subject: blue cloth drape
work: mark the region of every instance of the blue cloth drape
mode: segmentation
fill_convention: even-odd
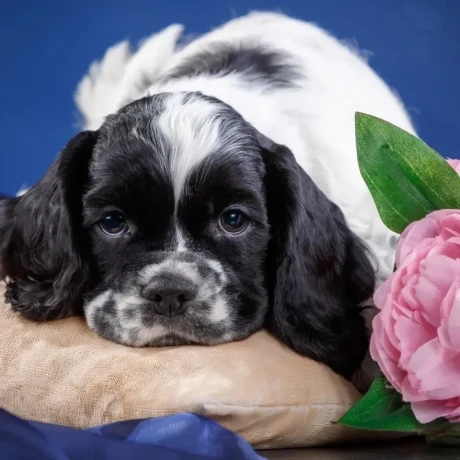
[[[144,460],[163,459],[167,460],[222,459],[237,460],[241,459],[254,460],[262,459],[242,437],[224,428],[211,420],[197,415],[186,413],[161,418],[119,422],[85,430],[79,430],[66,427],[23,420],[5,411],[0,409],[0,460],[131,460]]]

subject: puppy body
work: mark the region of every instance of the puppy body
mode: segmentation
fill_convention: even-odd
[[[357,167],[354,139],[354,112],[361,111],[377,115],[413,132],[410,122],[400,102],[359,56],[315,26],[276,14],[259,13],[235,20],[181,48],[176,45],[182,27],[174,25],[147,40],[133,56],[122,43],[111,49],[101,63],[95,64],[80,85],[76,99],[84,118],[85,130],[69,142],[43,179],[24,195],[0,204],[0,266],[7,281],[7,297],[14,309],[37,321],[84,313],[90,327],[108,339],[134,346],[194,343],[211,344],[243,339],[263,326],[295,351],[324,363],[349,379],[360,366],[366,353],[368,339],[360,308],[372,295],[375,285],[374,268],[379,282],[391,274],[395,237],[382,223]]]
[[[175,49],[183,27],[174,25],[148,39],[136,54],[119,65],[113,57],[118,48],[112,48],[100,65],[102,70],[99,74],[85,77],[76,93],[76,100],[84,117],[84,126],[89,129],[99,128],[105,115],[95,110],[95,100],[99,108],[106,100],[119,101],[119,106],[111,106],[111,112],[146,94],[183,91],[199,91],[228,103],[261,132],[279,144],[288,146],[299,164],[312,178],[321,190],[344,212],[348,225],[366,244],[376,257],[377,280],[380,284],[393,270],[396,235],[386,228],[382,222],[358,168],[354,134],[354,117],[356,112],[368,113],[389,121],[411,133],[415,132],[408,115],[398,97],[368,65],[364,56],[355,48],[339,41],[315,25],[274,13],[253,13],[232,21],[179,49]],[[112,92],[99,98],[98,86],[107,88],[103,78],[108,69],[119,75],[120,83],[114,86]],[[138,80],[128,85],[123,83],[129,75],[137,75]]]

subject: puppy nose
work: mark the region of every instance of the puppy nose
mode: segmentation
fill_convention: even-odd
[[[167,277],[158,277],[154,279],[144,288],[143,293],[144,298],[145,298],[153,303],[153,310],[158,314],[171,317],[185,313],[188,302],[195,299],[197,295],[197,288],[193,283],[186,279],[179,277],[169,276]]]

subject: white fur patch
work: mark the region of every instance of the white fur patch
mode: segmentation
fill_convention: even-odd
[[[112,290],[107,290],[101,294],[96,297],[85,305],[84,309],[85,317],[90,328],[94,330],[96,326],[94,322],[94,316],[95,312],[104,306],[107,301],[111,298],[112,294]]]
[[[130,49],[130,44],[126,41],[121,42],[108,49],[100,62],[96,61],[92,63],[87,74],[80,82],[75,94],[75,101],[84,119],[82,129],[98,129],[107,115],[113,113],[142,95],[142,81],[152,81],[160,73],[174,53],[176,44],[183,29],[182,25],[174,24],[143,41],[133,54]]]
[[[223,267],[218,261],[210,259],[211,260],[207,260],[207,265],[213,270],[220,275],[222,282],[224,282],[224,284],[227,280]]]
[[[141,270],[139,274],[139,283],[146,286],[154,277],[166,272],[172,273],[183,277],[198,285],[200,280],[199,274],[197,272],[195,264],[187,262],[174,260],[172,257],[158,264],[148,265]]]
[[[17,193],[16,196],[17,197],[23,196],[26,192],[27,193],[30,188],[31,187],[22,186]]]
[[[194,169],[199,164],[219,147],[219,124],[215,105],[198,98],[184,102],[185,94],[179,93],[167,98],[165,110],[158,118],[158,126],[171,145],[171,153],[169,167],[170,176],[173,183],[176,206],[180,199],[186,180]]]
[[[182,232],[178,224],[177,223],[177,219],[176,217],[175,233],[176,239],[176,243],[177,245],[175,250],[178,252],[183,252],[187,250],[186,246],[187,242],[187,241]]]
[[[130,294],[118,293],[113,294],[113,299],[117,306],[117,308],[121,308],[123,309],[140,305],[141,305],[146,302],[134,293]]]
[[[138,347],[144,346],[147,344],[155,342],[168,334],[168,332],[166,328],[160,325],[156,325],[149,327],[147,327],[140,322],[138,318],[130,321],[126,321],[122,323],[123,329],[119,332],[124,343],[131,346]],[[134,330],[136,334],[132,334]]]
[[[218,296],[213,304],[211,312],[210,319],[213,323],[219,323],[228,320],[229,316],[228,303],[224,297]]]

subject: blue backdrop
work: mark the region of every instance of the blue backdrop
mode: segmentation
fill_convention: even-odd
[[[128,37],[134,42],[174,22],[186,24],[186,33],[202,33],[236,15],[240,15],[254,9],[275,9],[303,19],[316,22],[341,38],[355,38],[360,47],[374,52],[369,64],[393,87],[397,89],[408,108],[423,139],[435,149],[452,158],[460,157],[457,139],[460,128],[460,0],[182,0],[171,0],[163,2],[143,0],[81,0],[77,2],[50,0],[0,0],[0,41],[1,47],[0,98],[1,105],[0,120],[1,155],[0,160],[0,192],[13,194],[23,185],[31,185],[43,174],[62,146],[76,131],[76,111],[72,98],[76,85],[93,59],[101,57],[108,46]]]

